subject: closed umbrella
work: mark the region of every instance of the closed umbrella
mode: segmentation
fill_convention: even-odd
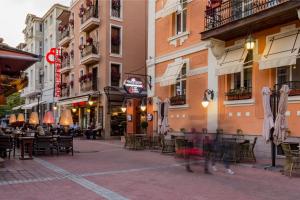
[[[274,138],[274,142],[277,146],[278,145],[284,141],[287,137],[287,123],[285,115],[286,111],[287,111],[288,101],[289,88],[288,85],[283,85],[281,89],[280,90],[280,97],[278,107],[278,111],[275,123],[274,134],[273,133]]]
[[[162,134],[161,131],[162,120],[163,118],[162,113],[163,115],[162,106],[163,102],[160,101],[160,99],[157,103],[158,109],[158,133],[161,134]]]
[[[271,109],[270,102],[270,98],[271,92],[269,88],[267,87],[263,87],[262,91],[263,99],[264,118],[263,123],[263,130],[262,135],[266,142],[269,142],[270,138],[270,131],[274,126],[273,115]]]
[[[168,112],[170,104],[170,103],[169,99],[165,99],[165,100],[162,107],[163,115],[162,123],[161,128],[161,132],[162,134],[166,134],[167,133],[169,129],[168,118]]]

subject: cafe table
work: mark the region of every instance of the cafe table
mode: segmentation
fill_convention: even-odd
[[[33,148],[34,137],[19,137],[20,144],[21,150],[21,155],[19,159],[22,160],[30,160],[34,158],[32,156]],[[25,156],[26,145],[28,148],[28,156]]]

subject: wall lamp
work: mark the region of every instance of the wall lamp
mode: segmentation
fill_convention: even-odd
[[[245,47],[247,50],[253,50],[255,46],[255,41],[251,34],[250,34],[246,40]]]
[[[143,113],[146,109],[145,97],[144,99],[143,97],[140,107],[140,108]]]
[[[91,107],[94,103],[94,102],[92,98],[92,95],[89,95],[88,99],[88,103]]]
[[[126,100],[125,98],[124,100],[121,107],[121,111],[124,113],[125,113],[127,109]]]
[[[209,102],[213,100],[214,96],[214,91],[209,89],[206,89],[204,93],[204,96],[202,102],[202,106],[205,108],[207,108],[209,104]],[[210,97],[208,100],[208,96],[210,96]]]

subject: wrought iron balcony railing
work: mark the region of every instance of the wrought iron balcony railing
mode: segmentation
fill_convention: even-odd
[[[226,96],[228,101],[233,100],[240,100],[251,99],[252,97],[252,88],[246,88],[243,87],[235,89],[231,89],[224,95]]]
[[[60,41],[64,39],[65,38],[70,36],[70,32],[67,28],[66,30],[62,31],[60,35]]]
[[[83,24],[91,18],[98,18],[98,10],[97,6],[92,6],[88,11],[87,9],[81,19],[81,24]]]
[[[278,92],[281,88],[283,84],[284,86],[284,84],[289,86],[290,91],[289,96],[296,96],[300,95],[300,81],[288,81],[290,82],[286,82],[279,84],[275,84],[275,88]]]
[[[84,81],[80,82],[80,91],[82,92],[97,91],[98,89],[98,78],[91,78],[91,80]]]
[[[99,50],[99,43],[97,42],[93,42],[93,44],[89,45],[85,45],[85,46],[81,52],[81,58],[82,58],[89,55],[94,54],[98,54]]]
[[[70,56],[66,56],[68,57],[63,58],[61,68],[65,68],[70,67]]]
[[[279,5],[292,0],[246,0],[236,1],[228,0],[224,1],[220,0],[214,0],[212,5],[206,7],[205,16],[205,30],[210,30],[224,25],[237,20],[245,18],[258,13]]]
[[[174,96],[170,98],[170,105],[174,106],[177,105],[185,105],[186,103],[186,95],[176,95],[178,96]]]

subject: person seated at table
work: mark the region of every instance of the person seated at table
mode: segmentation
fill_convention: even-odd
[[[40,124],[37,128],[38,134],[40,136],[45,136],[45,132],[42,126]]]
[[[88,128],[89,129],[87,129],[85,134],[86,134],[87,139],[90,139],[91,136],[93,136],[93,139],[96,139],[96,133],[92,131],[96,128],[95,127],[94,123],[92,120]]]
[[[2,129],[1,127],[0,130],[0,136],[6,135],[5,134],[5,133]]]

